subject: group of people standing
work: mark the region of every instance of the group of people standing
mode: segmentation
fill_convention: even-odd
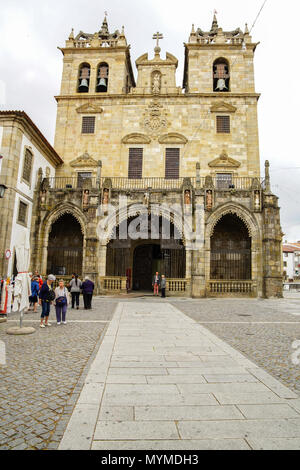
[[[64,280],[59,280],[58,286],[53,290],[53,284],[56,280],[55,276],[50,274],[44,283],[42,279],[36,272],[31,281],[31,289],[32,293],[29,299],[30,303],[30,307],[35,313],[37,310],[37,304],[41,305],[42,309],[40,327],[43,328],[51,326],[49,322],[50,311],[52,303],[55,307],[56,313],[57,325],[66,324],[66,316],[69,305],[71,305],[73,310],[76,304],[77,311],[79,309],[80,301],[80,294],[83,293],[84,309],[88,310],[92,308],[92,299],[94,288],[94,284],[87,276],[82,283],[77,274],[73,274],[70,282],[66,288]]]
[[[166,280],[165,275],[160,276],[158,272],[157,271],[153,278],[152,286],[154,290],[154,296],[158,296],[159,294],[159,289],[161,289],[161,293],[162,293],[161,297],[164,298],[166,297]]]

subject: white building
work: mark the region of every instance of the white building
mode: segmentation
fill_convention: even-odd
[[[300,278],[300,243],[293,243],[287,244],[287,243],[283,245],[283,260],[284,280],[295,280]]]
[[[55,170],[63,162],[53,148],[25,112],[17,111],[0,111],[0,184],[4,184],[7,188],[3,199],[0,199],[0,276],[11,276],[15,270],[15,243],[19,233],[23,231],[30,233],[33,220],[32,216],[35,199],[35,190],[43,177],[55,177]]]

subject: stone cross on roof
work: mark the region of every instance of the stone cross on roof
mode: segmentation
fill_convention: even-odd
[[[159,40],[163,39],[163,34],[162,34],[158,32],[153,35],[153,39],[157,41],[156,46],[154,50],[155,51],[155,55],[159,55],[159,54],[161,50],[161,48],[159,46]]]

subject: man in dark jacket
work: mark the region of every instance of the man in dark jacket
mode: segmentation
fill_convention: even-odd
[[[56,279],[54,275],[49,275],[47,280],[42,286],[39,293],[39,304],[42,305],[41,323],[39,327],[44,328],[47,326],[51,326],[51,325],[48,321],[50,313],[50,306],[55,297],[54,290],[53,292],[52,285],[53,283]],[[43,321],[45,317],[45,323],[44,325]]]
[[[92,304],[92,299],[94,288],[94,283],[87,277],[85,277],[84,281],[82,284],[81,288],[82,288],[84,304],[84,308],[85,310],[92,309],[91,302]]]

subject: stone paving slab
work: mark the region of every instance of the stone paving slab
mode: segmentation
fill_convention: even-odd
[[[250,450],[251,448],[245,440],[241,439],[216,439],[212,440],[176,440],[168,441],[164,440],[156,441],[147,440],[117,441],[93,441],[92,450],[159,450],[163,451],[172,450],[231,450]]]
[[[263,446],[272,445],[277,439],[279,444],[287,439],[297,439],[289,444],[296,445],[300,436],[300,408],[298,396],[228,344],[168,303],[145,303],[136,301],[119,303],[99,351],[93,363],[65,434],[60,445],[60,449],[76,449],[77,430],[83,417],[80,412],[84,402],[92,404],[88,406],[97,406],[97,412],[85,423],[86,431],[80,431],[81,449],[160,449],[248,449]],[[132,329],[133,336],[125,336]],[[98,382],[103,377],[104,383]]]

